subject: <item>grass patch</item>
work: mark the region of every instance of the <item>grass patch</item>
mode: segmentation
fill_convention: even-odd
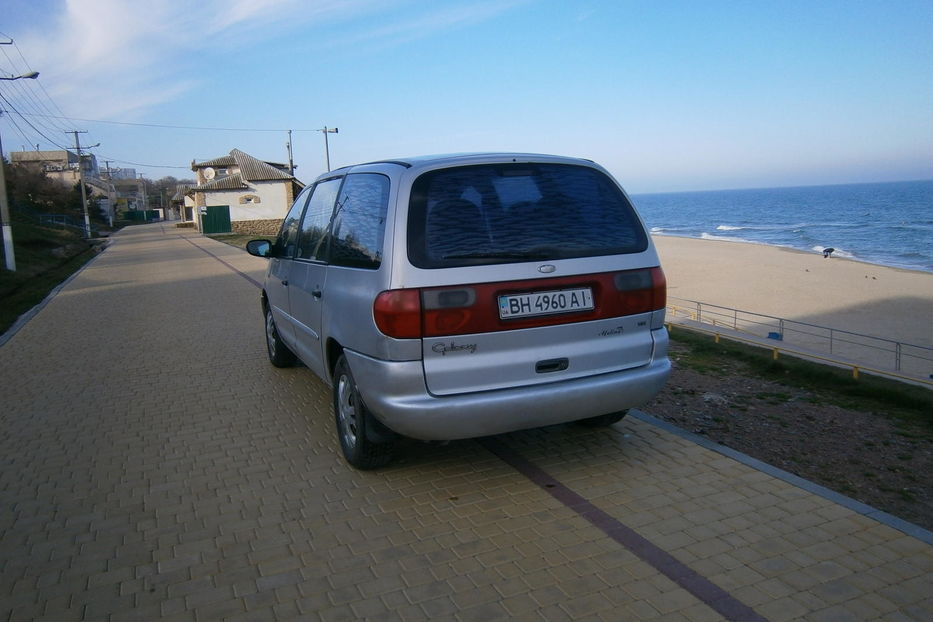
[[[815,397],[809,399],[864,411],[879,411],[888,413],[913,424],[921,424],[933,435],[933,392],[927,388],[864,374],[858,380],[852,379],[850,370],[823,365],[787,356],[774,362],[770,350],[723,339],[716,344],[712,336],[677,325],[671,332],[671,339],[687,348],[679,354],[678,362],[684,367],[694,369],[723,369],[730,365],[741,364],[745,372],[786,386],[817,393]],[[775,399],[788,397],[786,393],[759,394],[760,399]]]
[[[73,230],[44,227],[14,218],[12,223],[16,271],[0,270],[0,334],[6,332],[20,316],[38,304],[56,287],[77,271],[96,255],[91,244],[82,238],[81,233]]]
[[[905,488],[900,488],[900,489],[888,487],[880,487],[881,490],[885,492],[897,494],[901,497],[901,499],[907,502],[915,502],[916,498],[915,494],[909,489]]]
[[[207,235],[206,237],[234,246],[238,248],[245,249],[247,242],[256,239],[271,239],[256,235],[248,234],[236,234],[230,233],[228,234],[221,234]]]
[[[756,395],[757,399],[761,400],[773,405],[777,405],[791,401],[793,397],[787,393],[779,392],[761,392]]]

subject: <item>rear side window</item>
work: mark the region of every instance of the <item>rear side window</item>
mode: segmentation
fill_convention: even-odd
[[[377,268],[381,265],[389,190],[389,179],[382,174],[350,174],[340,191],[334,215],[331,242],[331,263],[335,265],[373,269]]]
[[[428,172],[419,177],[413,185],[409,210],[408,259],[417,267],[436,268],[635,253],[646,250],[648,243],[646,234],[631,205],[616,184],[603,173],[589,167],[559,164],[504,164],[469,166]]]

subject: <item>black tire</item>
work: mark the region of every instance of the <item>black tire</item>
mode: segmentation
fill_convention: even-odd
[[[270,307],[265,309],[265,329],[267,350],[270,361],[274,366],[282,368],[289,367],[295,364],[296,360],[296,356],[281,339],[278,333]]]
[[[345,356],[341,354],[335,366],[333,377],[333,395],[334,411],[338,437],[343,453],[348,463],[361,470],[375,469],[388,463],[391,458],[392,442],[374,442],[370,437],[378,424],[363,402]]]
[[[601,427],[607,427],[620,421],[627,415],[628,410],[616,412],[579,420],[576,423],[583,426],[596,428]]]

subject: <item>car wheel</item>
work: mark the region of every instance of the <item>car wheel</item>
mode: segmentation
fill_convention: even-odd
[[[377,468],[386,464],[391,459],[391,442],[375,442],[368,437],[367,431],[377,424],[363,402],[345,356],[341,355],[334,369],[333,392],[334,409],[338,436],[345,459],[354,467],[365,470]]]
[[[624,411],[615,412],[584,419],[576,421],[578,424],[589,427],[607,427],[620,421],[627,415],[628,411],[624,409]]]
[[[265,310],[265,328],[267,349],[270,361],[275,367],[288,367],[294,365],[296,358],[294,354],[285,344],[281,339],[278,333],[270,307]]]

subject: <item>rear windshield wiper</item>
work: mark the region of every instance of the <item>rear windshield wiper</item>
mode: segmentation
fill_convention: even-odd
[[[445,260],[456,259],[519,259],[540,260],[547,259],[552,255],[541,252],[473,252],[471,253],[460,253],[445,255],[441,258]]]

